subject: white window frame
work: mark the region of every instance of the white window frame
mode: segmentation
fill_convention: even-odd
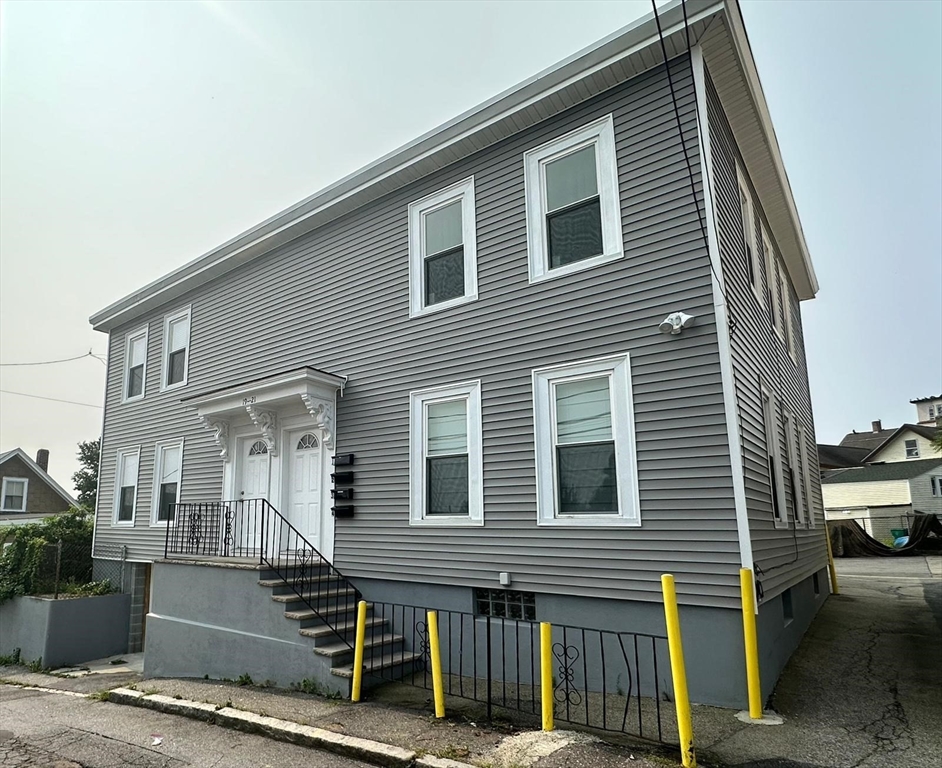
[[[930,476],[931,495],[935,497],[942,497],[942,476]]]
[[[538,526],[593,527],[638,527],[642,525],[639,493],[630,360],[629,353],[605,357],[532,370],[534,417],[537,495],[537,522]],[[618,509],[616,513],[591,515],[560,515],[557,511],[557,478],[555,452],[555,404],[554,385],[558,383],[597,377],[608,374],[611,403],[612,428],[615,451]]]
[[[192,325],[191,304],[181,309],[165,316],[163,320],[163,331],[161,361],[161,392],[186,386],[188,379],[189,350]],[[169,382],[169,358],[172,351],[170,347],[170,324],[184,318],[187,320],[187,332],[184,359],[184,371],[182,381],[171,384]]]
[[[0,512],[9,513],[26,513],[28,504],[28,478],[12,477],[4,477],[2,480],[2,487],[0,487]],[[9,482],[20,482],[24,483],[22,508],[18,509],[8,508],[3,505],[7,495],[7,487]]]
[[[777,399],[770,389],[763,384],[760,388],[767,453],[770,439],[776,478],[775,488],[770,487],[770,498],[772,505],[774,527],[784,529],[789,527],[784,486],[784,480],[777,415],[778,411],[778,404]],[[771,499],[771,494],[777,498],[780,516],[775,516],[775,501]]]
[[[117,449],[116,455],[112,525],[116,527],[134,527],[138,505],[141,467],[140,463],[141,448],[139,447]],[[137,474],[134,484],[135,491],[131,519],[124,521],[118,519],[121,501],[120,490],[123,484],[123,457],[131,455],[137,455]]]
[[[575,273],[623,258],[624,250],[613,115],[609,114],[588,124],[524,153],[525,183],[529,271],[529,283],[534,283]],[[603,254],[551,269],[549,265],[545,172],[546,165],[554,160],[591,145],[595,145],[596,169],[601,218]]]
[[[904,439],[904,454],[906,459],[920,459],[920,451],[919,446],[918,439]],[[915,455],[909,455],[909,449],[906,443],[914,443]]]
[[[737,162],[737,181],[740,197],[745,197],[748,215],[742,223],[742,235],[744,243],[749,247],[745,255],[751,262],[753,278],[751,282],[751,287],[759,302],[763,307],[765,303],[761,282],[760,262],[757,256],[755,221],[755,211],[749,185],[746,179],[746,175],[741,166]],[[742,207],[740,198],[740,209],[742,216]],[[763,249],[766,242],[763,241]]]
[[[786,438],[788,445],[788,456],[793,498],[794,520],[796,527],[804,527],[807,522],[804,506],[803,465],[800,463],[794,412],[783,407],[783,416]]]
[[[144,325],[125,334],[124,364],[124,371],[122,379],[122,402],[135,402],[143,399],[146,393],[149,338],[149,325]],[[129,377],[131,365],[131,343],[142,336],[144,340],[144,362],[142,374],[142,387],[140,395],[129,397],[128,392]]]
[[[180,497],[181,493],[184,451],[184,438],[159,441],[155,444],[155,451],[153,472],[150,527],[165,527],[169,525],[173,525],[176,521],[158,520],[160,493],[160,479],[162,472],[162,464],[166,449],[179,448],[180,461],[177,494],[177,503],[180,503]]]
[[[807,445],[807,434],[804,425],[799,422],[797,426],[799,445],[799,457],[801,462],[804,497],[806,501],[807,513],[807,523],[810,528],[814,528],[816,524],[815,519],[815,512],[813,504],[813,495],[812,474]]]
[[[779,310],[778,297],[780,285],[778,269],[778,262],[772,242],[765,225],[762,223],[761,231],[762,244],[765,264],[766,282],[766,299],[765,304],[770,312],[772,327],[781,336],[781,319]]]
[[[410,391],[410,525],[436,527],[478,527],[484,525],[483,456],[481,401],[481,380],[465,382]],[[427,405],[455,400],[466,400],[469,492],[469,514],[449,516],[441,515],[426,516],[426,469]]]
[[[475,196],[474,177],[472,176],[409,204],[410,299],[410,317],[416,317],[449,309],[476,300],[478,296],[476,240]],[[464,250],[464,295],[449,300],[426,306],[425,301],[425,233],[424,220],[426,215],[456,201],[461,201],[462,223],[462,242]]]

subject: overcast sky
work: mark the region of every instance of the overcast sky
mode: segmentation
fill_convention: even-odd
[[[361,166],[650,11],[648,0],[608,2],[328,3],[280,2],[7,2],[0,7],[0,358],[0,389],[96,405],[103,401],[104,365],[91,358],[54,366],[12,367],[7,364],[106,352],[106,337],[91,330],[86,319],[92,313]],[[914,418],[909,398],[942,392],[942,2],[840,2],[744,0],[743,14],[821,287],[819,298],[802,306],[819,443],[831,442],[879,417],[888,427]],[[51,449],[51,473],[70,490],[77,442],[100,434],[101,409],[1,393],[0,448]]]

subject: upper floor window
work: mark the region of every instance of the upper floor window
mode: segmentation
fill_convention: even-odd
[[[411,392],[410,453],[410,485],[411,489],[410,522],[417,525],[483,525],[483,456],[481,426],[481,398],[480,381]]]
[[[533,371],[535,422],[538,525],[641,525],[630,389],[630,363],[627,355],[612,357]]]
[[[932,405],[931,404],[928,408],[928,417],[930,420],[934,418],[934,409]]]
[[[917,439],[911,439],[909,440],[905,440],[905,454],[907,459],[912,458],[919,458],[920,454]]]
[[[786,410],[784,414],[785,434],[788,446],[789,477],[792,494],[794,514],[796,525],[804,525],[806,521],[806,515],[805,498],[803,478],[804,472],[795,424],[795,419],[792,413]]]
[[[128,333],[125,338],[125,354],[124,401],[136,400],[144,396],[145,386],[148,330],[147,326]]]
[[[772,505],[773,521],[776,527],[787,527],[788,523],[785,501],[784,483],[780,450],[780,438],[775,400],[769,391],[761,389],[764,428],[765,434],[770,497]]]
[[[613,120],[609,115],[524,154],[530,282],[537,281],[567,274],[624,257]]]
[[[409,205],[410,279],[410,316],[416,316],[462,304],[477,298],[476,230],[475,217],[474,181],[472,177]]]
[[[757,296],[761,297],[759,286],[756,251],[755,220],[751,197],[748,186],[741,168],[737,167],[737,175],[741,217],[741,232],[745,255],[747,272],[750,283]]]
[[[931,489],[932,495],[942,497],[942,476],[934,476],[930,477]]]
[[[0,490],[0,500],[2,500],[2,505],[0,505],[0,512],[12,512],[19,513],[26,512],[27,506],[27,497],[28,479],[24,478],[4,477],[2,483],[2,490]]]
[[[163,373],[162,384],[163,389],[185,385],[187,380],[188,356],[191,311],[188,307],[175,313],[165,316],[163,328],[162,369]]]
[[[183,439],[157,443],[155,450],[152,514],[151,519],[151,525],[171,522],[175,519],[175,506],[179,501],[179,494],[182,469]]]
[[[113,522],[117,525],[126,525],[133,526],[137,491],[140,454],[140,447],[131,449],[122,449],[117,452],[116,465]]]
[[[812,482],[812,468],[807,445],[807,437],[805,429],[800,422],[798,425],[799,459],[802,471],[803,494],[804,506],[807,514],[806,518],[810,527],[815,527],[815,518],[812,493],[813,489]]]
[[[779,287],[779,278],[776,257],[768,234],[763,225],[761,232],[762,243],[766,276],[766,304],[772,326],[778,331],[780,325],[780,308],[778,303]]]

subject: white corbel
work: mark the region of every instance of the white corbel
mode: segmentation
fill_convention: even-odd
[[[261,432],[262,438],[268,448],[270,456],[277,456],[277,446],[276,435],[277,417],[275,412],[261,409],[253,405],[247,405],[246,410],[253,423],[256,427]]]
[[[221,419],[214,419],[204,416],[199,416],[200,421],[204,427],[213,431],[213,438],[220,450],[220,456],[224,462],[229,461],[229,422]]]
[[[334,425],[334,405],[331,401],[324,399],[315,397],[304,392],[301,396],[302,401],[315,422],[316,427],[322,430],[325,445],[328,449],[333,447]]]

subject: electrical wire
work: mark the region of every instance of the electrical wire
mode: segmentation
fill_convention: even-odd
[[[103,408],[103,406],[62,399],[40,396],[32,394],[12,391],[4,389],[0,389],[0,393],[20,396],[56,402],[99,409]]]
[[[0,367],[14,367],[50,365],[75,361],[91,357],[106,365],[106,361],[102,356],[94,354],[91,349],[88,352],[81,355],[69,358],[44,361],[9,363],[0,363]]]

